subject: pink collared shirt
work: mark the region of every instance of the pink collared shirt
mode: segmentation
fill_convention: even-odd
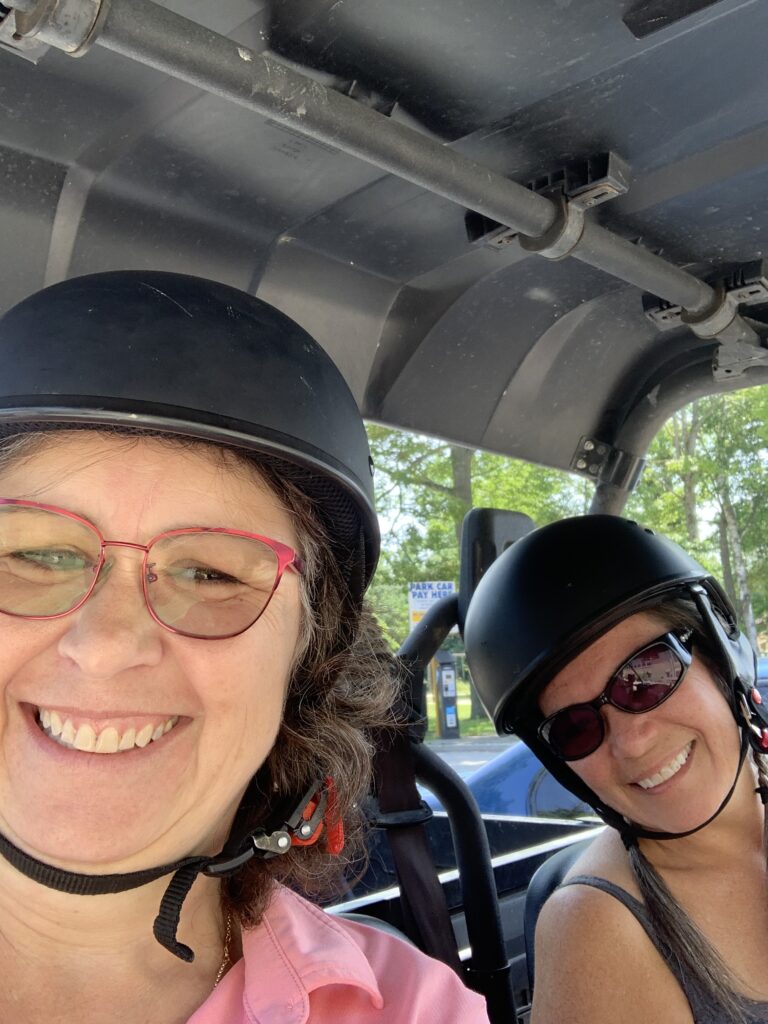
[[[260,925],[243,933],[243,958],[234,965],[208,999],[189,1019],[188,1024],[383,1024],[489,1024],[483,997],[465,988],[451,970],[393,935],[329,915],[282,886],[278,888]]]

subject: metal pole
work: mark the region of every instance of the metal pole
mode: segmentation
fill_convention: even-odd
[[[573,255],[577,259],[609,274],[633,284],[642,290],[666,299],[691,311],[702,311],[712,303],[715,293],[709,285],[685,271],[657,256],[648,250],[621,237],[602,227],[594,221],[587,220],[579,243]]]
[[[516,1010],[511,978],[511,964],[507,954],[488,837],[475,799],[465,782],[431,749],[421,743],[413,746],[417,778],[438,797],[448,814],[461,884],[463,907],[472,954],[470,985],[487,996],[490,1020],[497,1022],[516,1020]]]
[[[573,216],[562,234],[554,227],[565,209],[419,132],[358,103],[275,60],[247,48],[150,0],[60,0],[50,8],[44,0],[7,0],[5,5],[30,14],[29,34],[78,56],[94,43],[266,116],[308,137],[321,141],[520,232],[525,247],[553,258],[569,255],[681,307],[689,314],[715,318],[697,326],[699,335],[759,343],[756,335],[740,317],[734,315],[726,328],[721,327],[715,292],[709,285],[648,251],[579,216]]]
[[[616,432],[613,442],[617,448],[630,452],[645,452],[661,427],[675,412],[699,398],[710,396],[713,392],[711,350],[703,346],[702,357],[699,361],[665,377],[653,394],[652,400],[646,395],[634,406]],[[606,483],[597,483],[589,509],[589,513],[621,514],[630,495],[628,490]],[[749,386],[768,384],[768,365],[755,365],[746,369],[743,374],[728,381],[724,380],[715,388],[715,393],[726,393],[746,387],[744,376],[749,379]]]
[[[96,42],[104,47],[265,115],[310,138],[321,141],[499,221],[512,224],[525,233],[537,235],[546,230],[556,217],[553,204],[405,125],[393,121],[265,55],[260,54],[148,0],[114,0]]]
[[[321,141],[530,236],[542,236],[553,224],[559,211],[555,204],[424,135],[298,73],[271,58],[248,49],[149,0],[113,0],[95,42],[111,50],[260,113],[308,137]],[[697,314],[711,307],[715,293],[706,283],[639,247],[588,221],[573,256]]]

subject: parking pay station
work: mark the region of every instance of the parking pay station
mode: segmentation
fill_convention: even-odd
[[[458,738],[460,734],[458,712],[456,659],[450,652],[439,650],[429,666],[429,677],[434,698],[436,715],[435,732],[439,738]],[[455,585],[453,581],[422,581],[409,584],[409,617],[411,630],[419,622],[434,602],[455,594]]]
[[[448,651],[438,650],[435,657],[437,664],[436,670],[437,724],[436,732],[440,738],[459,738],[460,734],[458,711],[456,674],[456,660],[454,655]]]

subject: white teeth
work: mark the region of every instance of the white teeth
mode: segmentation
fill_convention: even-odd
[[[96,746],[96,737],[95,730],[88,724],[84,724],[79,727],[75,736],[73,745],[79,750],[86,752],[90,752],[94,750]],[[64,729],[61,735],[64,736]]]
[[[71,749],[102,754],[110,754],[132,750],[135,746],[143,749],[151,742],[157,741],[173,729],[179,720],[178,716],[173,716],[156,724],[148,723],[138,730],[134,726],[130,727],[121,735],[114,726],[107,726],[97,734],[93,726],[88,723],[83,723],[76,729],[72,719],[63,717],[60,713],[43,708],[38,708],[38,723],[48,736],[61,745]]]
[[[154,731],[151,724],[148,724],[138,731],[135,738],[135,745],[141,748],[146,747],[151,740]]]
[[[689,742],[686,746],[671,763],[661,768],[659,772],[648,778],[639,780],[637,784],[646,790],[652,789],[671,778],[677,773],[687,760],[692,747],[692,742]]]
[[[109,726],[100,733],[94,749],[98,753],[113,753],[117,752],[119,744],[119,736],[116,728]]]
[[[122,751],[132,749],[134,745],[136,732],[135,728],[131,727],[122,736],[118,745],[118,749]]]

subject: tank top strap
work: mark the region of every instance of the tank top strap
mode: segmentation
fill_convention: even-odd
[[[590,886],[610,894],[627,908],[642,926],[649,938],[680,985],[689,1003],[695,1024],[721,1024],[722,1016],[718,1007],[714,1006],[710,998],[686,977],[678,960],[656,933],[646,908],[640,901],[618,885],[598,876],[588,875],[576,875],[563,882],[559,888],[578,884]],[[746,1017],[750,1024],[768,1024],[768,1003],[750,1000],[744,997],[740,997],[743,1003]]]
[[[567,879],[561,884],[560,888],[576,884],[585,885],[598,889],[611,895],[630,910],[640,923],[653,943],[658,948],[658,939],[645,906],[636,898],[620,886],[602,877],[591,875],[577,875]]]
[[[646,908],[639,900],[620,886],[601,877],[590,875],[576,875],[566,880],[559,888],[572,885],[586,885],[607,893],[612,896],[627,908],[643,928],[654,947],[659,953],[682,989],[689,1003],[696,1024],[707,1024],[716,1020],[707,1013],[706,999],[692,986],[686,977],[677,958],[657,934]]]

